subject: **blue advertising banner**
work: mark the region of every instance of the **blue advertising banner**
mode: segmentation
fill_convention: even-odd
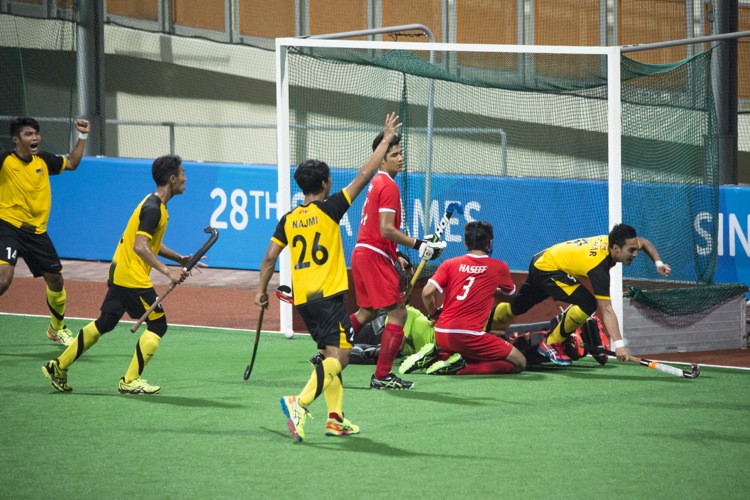
[[[269,165],[239,165],[184,162],[187,180],[186,191],[168,202],[169,223],[163,244],[182,254],[192,253],[204,243],[208,236],[202,230],[209,225],[218,229],[220,237],[204,261],[211,267],[245,269],[257,269],[277,222],[277,168]],[[85,157],[76,171],[52,177],[53,203],[49,224],[49,233],[62,258],[110,261],[130,215],[139,202],[156,188],[151,175],[151,160]]]
[[[425,219],[430,233],[450,203],[457,201],[464,207],[464,214],[453,219],[444,236],[448,244],[444,257],[452,257],[463,253],[462,230],[464,224],[472,219],[491,222],[496,229],[494,255],[506,261],[512,270],[525,272],[533,254],[555,243],[569,239],[604,233],[608,224],[606,209],[606,186],[604,182],[578,181],[562,184],[555,180],[491,177],[473,177],[471,183],[459,182],[451,175],[434,175],[431,184],[431,203],[424,207],[422,192],[410,191],[415,199],[405,210],[405,230],[416,236],[424,236]],[[279,218],[276,166],[184,162],[188,189],[168,203],[170,219],[164,244],[185,255],[199,248],[207,237],[202,228],[209,225],[219,229],[220,239],[209,253],[206,263],[212,267],[257,270]],[[85,157],[77,171],[52,177],[53,201],[49,232],[62,258],[109,261],[128,219],[137,204],[154,189],[150,160]],[[705,255],[712,245],[718,245],[717,282],[750,282],[750,187],[721,187],[720,192],[719,235],[717,242],[703,229],[715,222],[710,214],[693,214],[688,206],[680,217],[686,224],[671,228],[660,227],[659,241],[667,242],[687,231],[695,232],[696,247],[690,260]],[[347,260],[355,244],[361,212],[365,197],[363,192],[340,222]],[[353,170],[333,170],[334,190],[341,189],[352,180]],[[573,222],[565,217],[565,207],[572,199],[587,206]],[[638,259],[625,275],[655,273],[647,259]],[[681,269],[692,268],[693,262],[671,263],[675,279],[692,279],[688,276],[680,277]],[[637,220],[639,207],[624,207],[624,221]],[[292,207],[301,202],[304,195],[292,184]],[[633,223],[644,236],[656,241],[650,228]],[[512,216],[501,216],[495,207],[502,203]],[[541,212],[544,225],[530,226],[528,220],[538,220]],[[634,189],[670,189],[669,185],[649,186]],[[412,177],[412,186],[423,184],[419,178]],[[658,200],[658,193],[645,194]]]
[[[705,246],[717,244],[718,258],[715,281],[720,282],[738,282],[750,285],[750,188],[744,187],[727,186],[720,189],[719,231],[718,241],[705,240]]]

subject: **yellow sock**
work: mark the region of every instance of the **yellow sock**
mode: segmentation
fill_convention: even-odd
[[[504,302],[500,302],[496,307],[493,314],[492,318],[492,322],[491,329],[495,329],[499,328],[502,324],[506,323],[514,318],[515,316],[511,311],[510,303]]]
[[[47,302],[50,313],[50,325],[55,330],[61,330],[64,326],[64,318],[66,306],[66,293],[65,289],[59,292],[54,292],[47,287],[46,290]]]
[[[124,378],[126,383],[129,383],[141,376],[145,367],[157,350],[161,338],[156,334],[146,329],[140,337],[132,360]]]
[[[306,385],[298,396],[299,404],[304,407],[308,407],[321,393],[324,393],[333,380],[342,370],[340,362],[336,358],[329,357],[324,359],[322,363],[316,366],[311,375]]]
[[[564,312],[562,321],[560,321],[550,333],[547,338],[547,343],[561,343],[577,329],[583,325],[589,316],[577,306],[573,305]]]
[[[335,376],[324,392],[325,399],[328,409],[328,413],[336,413],[339,417],[343,418],[343,386],[340,375]]]
[[[62,369],[66,369],[71,365],[87,350],[98,341],[102,335],[95,326],[93,321],[81,329],[71,345],[67,347],[65,351],[58,358],[59,365]]]

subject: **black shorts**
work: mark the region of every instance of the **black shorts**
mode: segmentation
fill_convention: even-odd
[[[109,313],[121,317],[126,311],[132,319],[139,319],[146,311],[157,299],[156,291],[152,288],[129,288],[115,285],[108,281],[108,290],[104,300],[100,308],[102,312]],[[147,320],[152,321],[158,319],[164,315],[164,311],[161,302],[149,316]]]
[[[316,341],[318,349],[323,349],[327,346],[351,349],[353,332],[348,312],[344,304],[343,294],[337,296],[311,302],[296,306],[304,321],[306,326],[312,337]]]
[[[62,265],[55,248],[47,232],[36,234],[22,230],[5,221],[0,218],[0,261],[4,261],[15,267],[18,257],[22,257],[34,277],[39,277],[46,273],[57,274],[62,273]]]
[[[521,315],[550,296],[555,300],[579,306],[584,312],[590,315],[596,311],[598,304],[596,299],[591,292],[574,277],[561,271],[542,271],[536,268],[534,264],[538,256],[535,256],[529,268],[529,273],[527,279],[520,288],[516,297],[511,306],[511,310],[514,315]]]

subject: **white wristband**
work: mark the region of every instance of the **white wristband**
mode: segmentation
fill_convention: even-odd
[[[86,140],[88,136],[88,133],[80,133],[79,131],[78,135],[78,139],[81,140]]]
[[[664,265],[663,261],[659,260],[658,260],[654,262],[654,263],[657,268],[664,266]]]
[[[620,339],[621,340],[615,340],[612,344],[613,348],[616,349],[625,347],[625,345],[624,340]]]

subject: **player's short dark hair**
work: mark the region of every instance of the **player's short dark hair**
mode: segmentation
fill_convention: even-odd
[[[323,191],[322,183],[329,179],[330,175],[330,170],[328,166],[325,162],[318,160],[306,160],[299,164],[294,175],[294,179],[305,195],[312,194],[317,194]]]
[[[30,126],[38,133],[40,129],[39,123],[35,119],[28,117],[18,117],[11,121],[9,127],[10,137],[14,137],[19,135],[23,127]]]
[[[377,135],[372,144],[372,150],[375,151],[379,145],[383,140],[384,136],[384,132],[382,132]],[[400,134],[395,134],[393,138],[390,142],[387,151],[391,151],[389,150],[400,143],[401,138]]]
[[[608,238],[608,243],[610,247],[616,245],[622,248],[625,244],[627,239],[636,238],[637,236],[636,230],[631,226],[624,224],[616,224],[609,233]]]
[[[152,165],[152,176],[158,187],[159,186],[166,186],[171,175],[178,175],[182,160],[180,156],[174,155],[165,155],[157,158]]]
[[[491,241],[494,237],[493,227],[490,223],[481,221],[473,221],[466,224],[464,230],[464,240],[468,250],[476,250],[487,251],[490,247]]]

